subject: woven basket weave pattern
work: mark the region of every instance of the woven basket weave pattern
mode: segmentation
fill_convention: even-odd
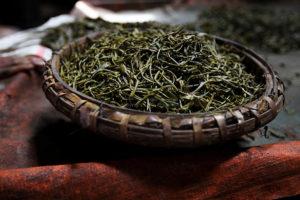
[[[283,107],[284,103],[284,86],[278,75],[274,71],[261,57],[251,50],[237,43],[221,38],[216,37],[217,42],[231,45],[251,63],[254,72],[257,70],[263,72],[266,82],[266,90],[263,96],[252,102],[240,107],[234,108],[232,112],[225,111],[205,113],[181,114],[150,113],[121,108],[104,103],[83,94],[71,88],[61,80],[58,73],[60,62],[60,55],[70,55],[71,49],[78,45],[83,47],[87,39],[83,39],[64,48],[59,53],[55,54],[43,73],[43,89],[47,97],[54,106],[60,111],[85,128],[89,128],[94,132],[109,137],[141,145],[163,147],[194,147],[210,145],[238,137],[242,135],[256,130],[274,119]]]

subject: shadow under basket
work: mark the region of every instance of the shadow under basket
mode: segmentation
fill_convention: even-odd
[[[191,148],[216,144],[222,142],[236,138],[248,133],[255,131],[273,120],[282,109],[284,104],[284,86],[277,73],[272,69],[268,63],[253,51],[238,43],[219,37],[215,37],[218,44],[231,46],[233,51],[245,57],[244,63],[249,71],[264,80],[266,85],[264,94],[259,98],[254,101],[239,107],[233,108],[233,112],[225,111],[186,114],[156,113],[145,112],[136,110],[123,108],[108,104],[95,99],[75,90],[62,81],[59,75],[60,61],[60,55],[69,56],[74,48],[79,46],[82,50],[90,38],[83,38],[65,47],[54,55],[46,67],[42,77],[43,79],[43,89],[49,101],[53,104],[55,108],[79,124],[84,128],[88,128],[96,134],[140,145],[156,147],[181,148]],[[100,33],[93,37],[93,39],[101,37]]]

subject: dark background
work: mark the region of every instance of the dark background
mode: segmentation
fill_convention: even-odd
[[[65,13],[68,13],[72,8],[76,2],[76,0],[21,0],[17,1],[13,0],[5,0],[1,1],[0,12],[0,24],[5,25],[16,26],[22,29],[33,27],[37,26],[44,22],[51,17],[54,16]]]

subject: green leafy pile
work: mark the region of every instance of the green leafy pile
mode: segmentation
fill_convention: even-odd
[[[242,63],[243,58],[233,51],[230,47],[218,45],[213,37],[206,35],[200,35],[196,33],[175,29],[150,28],[136,29],[122,29],[106,33],[97,40],[90,42],[83,51],[76,51],[69,57],[65,57],[61,59],[60,75],[65,82],[75,89],[87,95],[107,103],[126,108],[152,112],[162,112],[185,113],[225,110],[248,103],[258,98],[264,92],[264,83],[259,83],[253,74],[246,72],[246,66]]]
[[[85,19],[80,19],[73,21],[75,22],[67,23],[63,24],[57,27],[47,29],[46,31],[46,35],[42,38],[41,44],[54,50],[58,50],[64,45],[74,41],[76,39],[87,35],[88,34],[95,32],[102,31],[114,28],[116,26],[115,25],[100,18],[96,19],[84,18]]]
[[[212,34],[237,41],[248,46],[253,47],[259,50],[276,53],[282,53],[300,49],[300,13],[292,10],[275,10],[257,7],[243,7],[233,8],[225,6],[217,6],[200,13],[198,22],[192,23],[186,26],[190,29],[199,30]]]
[[[171,27],[166,24],[162,24],[155,22],[133,23],[126,23],[122,24],[118,23],[113,23],[106,21],[101,18],[93,19],[87,18],[82,19],[77,19],[73,22],[63,24],[57,27],[47,29],[45,35],[42,39],[41,44],[53,50],[59,50],[63,46],[72,42],[81,37],[83,37],[94,33],[112,30],[126,29],[130,29],[138,27],[143,29],[148,28],[157,28],[170,29]]]

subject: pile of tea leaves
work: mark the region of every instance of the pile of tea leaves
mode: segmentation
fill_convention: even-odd
[[[258,98],[264,91],[264,83],[259,83],[253,74],[246,72],[242,57],[237,54],[228,46],[221,46],[216,43],[215,39],[207,35],[201,35],[197,33],[185,31],[180,28],[170,30],[158,29],[122,29],[106,33],[98,39],[90,42],[83,51],[75,50],[70,57],[62,57],[61,62],[60,75],[65,82],[75,89],[91,97],[116,106],[144,111],[157,112],[187,113],[226,110],[248,103]]]
[[[198,22],[191,23],[187,25],[187,28],[193,30],[200,30],[210,34],[216,35],[233,40],[262,51],[276,53],[282,53],[300,49],[300,14],[298,11],[290,9],[286,10],[280,9],[270,9],[262,7],[253,6],[241,7],[216,6],[210,8],[199,14]]]
[[[58,50],[65,45],[70,43],[81,37],[87,36],[87,35],[95,33],[100,32],[111,30],[127,29],[134,28],[143,28],[141,29],[149,28],[153,28],[168,29],[172,28],[169,25],[156,22],[131,23],[113,23],[106,21],[101,18],[92,19],[90,18],[85,18],[81,19],[77,19],[73,22],[63,24],[57,27],[49,28],[45,30],[45,34],[42,38],[41,44],[53,50]]]

